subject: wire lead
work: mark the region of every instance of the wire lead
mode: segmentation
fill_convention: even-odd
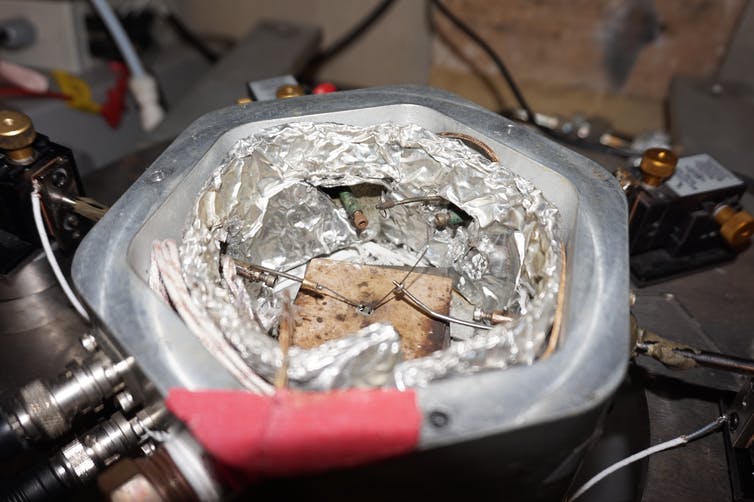
[[[410,275],[413,272],[424,257],[428,250],[428,246],[426,246],[422,252],[419,257],[400,282],[401,285],[403,285]],[[389,301],[390,294],[394,294],[396,288],[393,288],[384,295],[372,308],[373,311],[377,309]]]
[[[356,308],[363,313],[370,314],[374,310],[370,307],[362,303],[352,300],[331,288],[320,283],[303,278],[284,272],[254,264],[247,264],[234,259],[237,270],[251,269],[260,271],[279,276],[300,283],[303,289],[320,293],[324,291],[330,293],[330,295]]]
[[[410,301],[412,303],[430,317],[449,323],[453,323],[462,325],[476,329],[491,330],[493,326],[478,323],[457,318],[439,313],[433,310],[412,294],[400,283],[393,281],[395,287],[394,291],[396,295],[401,294],[405,295]]]
[[[439,203],[443,201],[443,198],[439,196],[420,196],[416,197],[410,197],[395,201],[387,201],[383,200],[376,204],[375,208],[379,210],[384,210],[392,208],[396,206],[407,204],[422,202],[427,203]]]

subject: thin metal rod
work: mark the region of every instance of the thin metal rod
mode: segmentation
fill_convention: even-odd
[[[300,283],[304,289],[321,293],[325,291],[330,293],[330,295],[362,311],[367,310],[370,314],[372,309],[368,306],[350,299],[338,292],[318,282],[313,281],[280,271],[259,265],[242,263],[234,259],[237,270],[243,271],[243,269],[253,269],[282,277]]]
[[[288,279],[300,283],[304,283],[305,279],[285,272],[279,271],[258,265],[250,264],[246,264],[234,259],[235,264],[238,272],[242,274],[245,269],[253,269],[259,271],[268,273]]]
[[[494,327],[491,326],[461,319],[439,313],[433,310],[412,294],[400,283],[392,281],[395,286],[394,291],[396,295],[402,294],[406,296],[409,300],[412,303],[430,317],[449,323],[453,323],[462,325],[476,329],[490,330]]]
[[[754,360],[741,358],[734,356],[700,350],[696,351],[691,349],[675,348],[672,352],[693,361],[699,366],[708,367],[740,374],[754,375]],[[650,344],[641,342],[635,345],[637,353],[657,358],[649,354],[650,348]]]
[[[421,196],[419,197],[413,197],[407,198],[397,201],[381,201],[375,205],[375,209],[382,210],[389,209],[396,206],[401,205],[415,203],[419,202],[436,203],[442,202],[443,198],[439,196]]]
[[[743,374],[754,375],[754,362],[753,360],[717,353],[705,351],[694,352],[687,349],[674,349],[675,353],[687,358],[694,360],[698,365]]]
[[[419,257],[407,273],[400,282],[401,285],[405,284],[406,281],[410,275],[416,268],[423,258],[428,250],[428,245],[422,252]],[[396,288],[393,288],[384,295],[372,308],[373,311],[377,309],[389,301],[389,297],[394,294]]]

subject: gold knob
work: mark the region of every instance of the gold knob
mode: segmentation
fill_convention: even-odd
[[[36,136],[31,119],[26,114],[8,110],[0,110],[0,149],[3,149],[11,160],[18,163],[30,162],[33,158],[34,152],[31,147]]]
[[[276,97],[279,99],[285,99],[294,97],[303,96],[304,92],[303,88],[299,85],[295,84],[286,84],[279,87],[276,92]]]
[[[745,211],[737,211],[729,206],[724,205],[717,208],[714,214],[714,218],[720,226],[720,233],[724,240],[733,248],[740,248],[746,244],[754,233],[754,216]]]
[[[645,151],[642,157],[640,165],[640,169],[643,175],[643,182],[648,185],[654,187],[658,186],[674,174],[676,166],[679,158],[670,150],[662,148],[650,148]]]

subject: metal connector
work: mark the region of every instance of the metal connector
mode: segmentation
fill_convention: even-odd
[[[34,467],[16,477],[13,483],[5,483],[0,491],[0,499],[24,501],[68,499],[70,492],[89,483],[105,468],[155,435],[153,429],[161,424],[168,414],[161,402],[141,411],[128,421],[121,413],[116,413],[93,428],[87,433],[73,440],[47,461]]]
[[[109,419],[97,425],[86,434],[74,440],[65,446],[50,461],[50,465],[58,478],[69,488],[85,484],[90,481],[105,467],[109,466],[124,454],[135,448],[150,437],[150,431],[161,423],[167,413],[163,405],[159,404],[138,412],[134,418],[127,420],[120,412],[116,413]]]
[[[71,362],[65,372],[53,381],[34,380],[24,386],[19,390],[7,415],[9,423],[19,437],[32,441],[52,440],[64,435],[70,428],[73,418],[97,408],[107,399],[122,389],[124,385],[122,377],[132,367],[133,359],[129,358],[114,364],[104,354],[99,353],[82,364]]]
[[[472,316],[474,321],[482,322],[486,322],[493,325],[512,321],[511,317],[505,315],[502,311],[498,311],[486,312],[482,308],[477,306],[474,310]]]

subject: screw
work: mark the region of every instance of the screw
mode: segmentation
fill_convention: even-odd
[[[276,91],[276,97],[279,99],[284,99],[302,96],[304,95],[304,89],[300,85],[296,84],[284,84],[279,87]]]
[[[441,428],[445,427],[449,422],[449,416],[444,411],[435,410],[429,413],[429,421],[434,427]]]
[[[79,220],[77,216],[73,214],[68,214],[65,218],[63,224],[64,229],[68,231],[71,231],[78,226],[79,222]]]
[[[729,429],[731,432],[735,431],[739,423],[739,418],[737,413],[733,413],[730,417],[729,424]]]
[[[60,188],[64,186],[68,180],[68,174],[66,170],[62,168],[57,168],[51,175],[51,180],[54,186]]]
[[[148,178],[151,182],[156,183],[163,181],[165,177],[163,171],[158,169],[153,172],[149,174]]]
[[[94,352],[98,347],[97,341],[92,333],[87,333],[81,337],[80,342],[83,348],[88,352]]]

